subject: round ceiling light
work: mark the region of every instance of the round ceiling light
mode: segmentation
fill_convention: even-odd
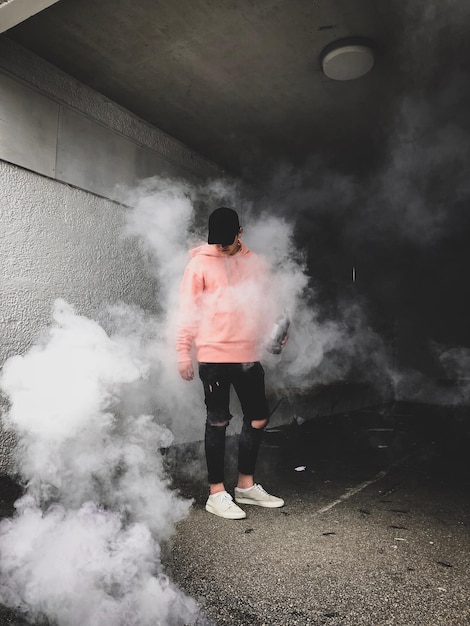
[[[370,46],[363,43],[355,43],[351,40],[342,40],[329,45],[323,52],[321,56],[321,63],[322,69],[326,76],[335,80],[349,80],[356,79],[364,75],[370,71],[374,64],[374,51]]]

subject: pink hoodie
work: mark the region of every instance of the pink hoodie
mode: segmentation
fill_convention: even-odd
[[[240,251],[231,256],[221,253],[215,245],[204,244],[190,251],[191,259],[187,266],[181,283],[179,320],[176,343],[179,362],[190,360],[192,345],[196,347],[196,358],[198,362],[238,363],[259,361],[263,352],[263,347],[275,318],[272,282],[270,271],[266,261],[248,249],[241,243]]]

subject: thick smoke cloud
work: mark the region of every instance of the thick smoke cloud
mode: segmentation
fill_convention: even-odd
[[[172,443],[172,434],[149,415],[120,415],[116,409],[122,389],[148,374],[149,364],[131,352],[125,341],[109,337],[96,322],[77,315],[66,302],[58,300],[54,307],[52,325],[26,354],[9,359],[4,366],[0,386],[10,405],[4,419],[17,436],[16,467],[26,493],[16,504],[17,515],[0,523],[0,602],[23,612],[32,621],[45,617],[62,626],[135,625],[184,623],[196,615],[194,602],[175,588],[163,573],[160,561],[160,543],[170,536],[176,522],[187,514],[191,502],[182,499],[169,486],[158,450]]]
[[[164,349],[152,347],[154,360],[165,355],[159,367],[165,378],[166,394],[173,409],[171,428],[181,432],[178,415],[184,420],[202,405],[200,385],[192,383],[187,393],[182,393],[181,381],[177,381],[174,348],[174,338],[179,285],[188,257],[188,248],[207,241],[207,216],[215,207],[226,204],[238,210],[244,231],[242,237],[248,247],[264,257],[272,269],[274,299],[273,307],[286,311],[291,321],[290,339],[281,357],[265,354],[264,362],[269,373],[267,384],[273,388],[305,390],[317,383],[328,383],[348,376],[353,369],[360,371],[359,364],[374,364],[373,371],[386,372],[389,366],[384,342],[367,324],[363,311],[358,303],[348,308],[343,315],[331,318],[318,301],[306,262],[305,251],[299,246],[295,236],[296,215],[287,217],[276,210],[279,205],[254,201],[251,190],[222,181],[215,181],[208,187],[191,186],[186,183],[169,182],[156,177],[145,181],[138,189],[129,190],[127,203],[130,207],[127,232],[137,237],[149,256],[149,267],[156,276],[161,287],[159,304],[163,307],[161,335],[166,341]],[[248,316],[253,302],[267,300],[267,294],[250,293],[237,295],[245,302]]]
[[[297,247],[295,237],[295,223],[285,218],[263,213],[250,223],[245,238],[251,248],[260,250],[271,263],[274,280],[284,306],[292,322],[288,343],[281,358],[266,355],[266,362],[273,386],[286,390],[307,391],[317,384],[326,384],[356,376],[361,367],[374,365],[368,376],[368,380],[374,382],[374,372],[380,369],[381,377],[386,376],[389,368],[386,346],[380,337],[367,323],[364,311],[358,303],[352,304],[339,314],[330,315],[328,310],[323,308],[306,264],[305,251]]]

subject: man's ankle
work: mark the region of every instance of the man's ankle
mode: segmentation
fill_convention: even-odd
[[[216,484],[210,484],[209,487],[209,491],[210,495],[215,495],[222,492],[226,491],[225,487],[223,483],[220,483]]]
[[[249,489],[253,487],[254,485],[254,480],[253,476],[245,475],[241,474],[238,479],[237,488],[242,489]]]

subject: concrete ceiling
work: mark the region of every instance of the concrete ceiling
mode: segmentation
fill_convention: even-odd
[[[58,1],[59,0],[0,0],[0,32],[4,32]]]
[[[410,53],[415,27],[427,3],[417,0],[407,10],[407,3],[397,0],[223,0],[62,0],[7,31],[6,35],[76,78],[219,164],[231,173],[249,175],[275,163],[301,164],[315,155],[345,172],[369,167],[381,160],[397,110],[397,99],[415,79],[402,52]],[[371,72],[357,80],[336,82],[324,76],[319,61],[322,50],[330,43],[347,37],[365,37],[375,42],[376,62]],[[413,63],[413,71],[419,71],[418,64]]]

